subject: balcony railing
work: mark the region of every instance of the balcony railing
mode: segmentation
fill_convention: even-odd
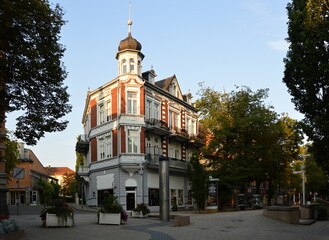
[[[167,135],[169,135],[169,129],[165,122],[162,121],[158,119],[150,118],[152,119],[145,119],[145,126],[147,131],[153,131],[158,135],[162,136]]]
[[[79,166],[78,169],[77,174],[80,175],[84,175],[88,174],[89,171],[89,167],[85,166]]]
[[[170,133],[171,131],[170,137],[176,140],[181,141],[188,141],[189,137],[189,135],[185,129],[179,128],[174,126],[170,126]]]
[[[163,152],[161,148],[155,147],[146,147],[146,159],[149,164],[155,166],[159,167],[159,158],[163,156]],[[172,168],[185,170],[187,169],[187,165],[188,163],[179,159],[171,158],[169,158],[169,167]]]
[[[88,140],[87,135],[80,135],[78,138],[78,142],[76,144],[76,151],[80,153],[87,154],[89,150],[89,144]]]

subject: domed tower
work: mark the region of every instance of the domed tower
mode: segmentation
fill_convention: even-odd
[[[119,45],[118,47],[118,51],[116,55],[116,59],[118,60],[118,74],[119,76],[127,74],[135,74],[141,76],[142,76],[142,61],[144,57],[144,56],[141,52],[142,46],[137,40],[132,37],[131,33],[131,29],[132,21],[128,19],[128,37],[122,40]]]

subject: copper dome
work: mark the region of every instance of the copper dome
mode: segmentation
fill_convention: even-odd
[[[135,39],[132,37],[130,31],[128,34],[128,37],[122,40],[119,45],[118,48],[119,51],[127,50],[128,49],[132,50],[136,50],[140,51],[142,49],[142,45]]]

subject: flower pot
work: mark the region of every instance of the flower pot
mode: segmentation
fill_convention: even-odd
[[[55,214],[51,214],[47,213],[46,215],[45,226],[48,227],[73,227],[74,225],[73,215],[67,216],[66,217],[60,216],[60,217]]]
[[[144,218],[150,216],[147,214],[144,215],[142,212],[135,211],[130,212],[132,213],[132,217],[135,218]]]
[[[100,212],[99,214],[98,221],[99,224],[109,224],[120,225],[121,223],[121,213],[104,213]]]

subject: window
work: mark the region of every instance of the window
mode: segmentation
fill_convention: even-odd
[[[152,101],[148,99],[146,101],[146,108],[145,117],[146,119],[150,119],[151,118],[152,108],[151,110]]]
[[[105,142],[104,138],[103,138],[99,140],[99,160],[101,160],[105,159]]]
[[[179,125],[178,116],[178,114],[176,113],[174,113],[174,128],[177,129]]]
[[[110,134],[109,136],[103,137],[99,139],[99,160],[102,160],[107,159],[112,157],[112,137]]]
[[[192,120],[191,125],[191,134],[195,134],[196,132],[195,124],[195,120]]]
[[[122,62],[122,74],[123,74],[127,73],[127,64],[125,59],[123,59]]]
[[[171,111],[169,111],[169,126],[172,130],[173,126],[172,120],[173,116],[173,112]]]
[[[136,130],[128,130],[128,153],[138,153],[138,131]]]
[[[149,206],[158,206],[160,205],[159,196],[159,189],[155,189],[151,188],[149,190]]]
[[[138,75],[141,75],[142,71],[141,61],[138,61]]]
[[[180,150],[179,149],[175,149],[175,153],[174,158],[179,159],[181,159],[180,154]]]
[[[111,103],[109,100],[106,104],[106,120],[109,121],[112,119],[112,115],[110,114],[112,114]]]
[[[112,156],[112,136],[107,136],[105,139],[105,154],[106,158],[111,158]]]
[[[134,73],[134,60],[132,59],[130,59],[129,63],[130,73]]]
[[[178,192],[178,205],[183,205],[183,189],[179,189]]]
[[[100,104],[99,107],[99,116],[98,114],[99,118],[99,124],[103,124],[105,122],[104,119],[104,104]]]
[[[189,118],[186,119],[186,125],[185,123],[187,133],[190,134],[191,134],[190,129],[191,129],[190,124],[191,122]]]
[[[127,100],[128,106],[127,113],[130,114],[137,114],[137,93],[135,92],[128,92],[127,95]]]
[[[154,103],[154,118],[156,119],[160,119],[160,105],[158,103]]]

